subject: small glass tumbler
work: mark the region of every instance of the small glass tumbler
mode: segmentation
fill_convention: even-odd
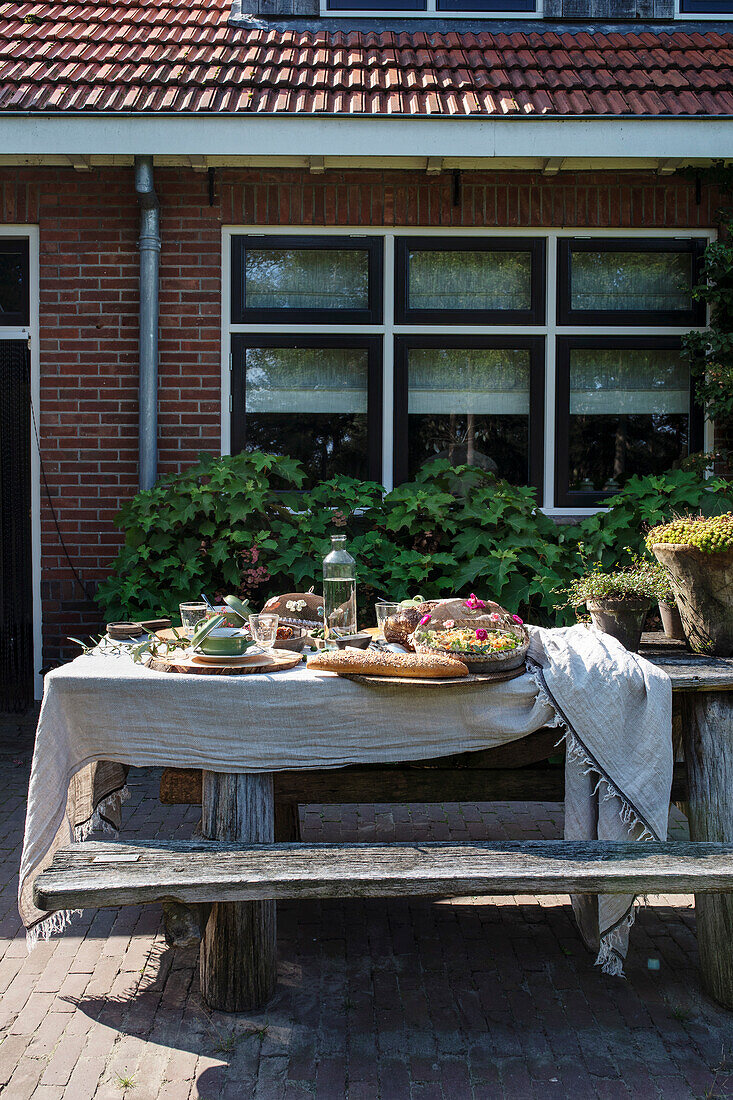
[[[389,618],[398,614],[402,606],[398,603],[388,603],[375,603],[375,608],[378,628],[380,632],[382,639],[384,639],[384,624]]]
[[[251,636],[258,647],[264,650],[272,649],[276,641],[279,619],[279,615],[268,613],[249,615],[249,624]]]
[[[192,637],[198,624],[207,618],[208,609],[206,604],[202,602],[185,602],[178,605],[181,619],[181,623],[184,635],[189,638]]]

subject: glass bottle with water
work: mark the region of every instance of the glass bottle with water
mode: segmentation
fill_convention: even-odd
[[[356,605],[356,574],[355,561],[345,548],[346,535],[331,535],[332,549],[323,562],[324,632],[326,648],[336,648],[335,638],[357,633]]]

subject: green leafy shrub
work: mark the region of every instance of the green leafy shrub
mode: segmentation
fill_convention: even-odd
[[[728,511],[733,507],[733,484],[722,478],[705,479],[696,471],[679,469],[660,475],[630,478],[622,490],[611,498],[607,510],[586,518],[576,528],[581,554],[584,559],[600,562],[604,568],[611,568],[619,561],[619,547],[628,547],[632,553],[643,554],[645,547],[645,537],[648,530],[673,516],[700,513],[712,515]]]
[[[690,360],[692,373],[697,379],[697,399],[702,402],[710,419],[721,420],[733,414],[733,238],[733,210],[727,209],[717,213],[722,232],[720,239],[709,243],[704,251],[701,282],[693,289],[693,298],[710,306],[710,327],[685,334],[683,344]]]
[[[117,619],[164,613],[176,615],[178,603],[204,592],[213,599],[232,591],[260,607],[270,595],[321,586],[321,564],[333,533],[344,532],[358,564],[359,602],[364,625],[373,619],[373,602],[382,596],[397,601],[420,591],[426,598],[467,594],[473,590],[494,598],[529,621],[542,624],[563,623],[574,616],[568,608],[556,609],[556,593],[586,571],[590,560],[609,570],[618,563],[620,546],[641,552],[647,529],[676,513],[731,510],[731,485],[720,478],[705,482],[692,471],[676,471],[660,477],[631,478],[606,511],[574,525],[559,525],[536,508],[534,489],[512,486],[475,467],[454,467],[445,459],[424,467],[417,479],[386,494],[379,484],[341,477],[300,492],[305,475],[297,461],[259,453],[219,458],[203,455],[192,469],[162,479],[152,490],[138,494],[121,510],[118,520],[126,539],[109,579],[99,587],[98,599],[108,618]]]

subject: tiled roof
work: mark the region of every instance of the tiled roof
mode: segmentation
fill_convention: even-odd
[[[529,115],[733,115],[733,35],[714,32],[628,33],[521,33],[329,32],[228,25],[230,0],[134,0],[105,3],[0,3],[0,110],[60,111],[321,113],[482,116]]]

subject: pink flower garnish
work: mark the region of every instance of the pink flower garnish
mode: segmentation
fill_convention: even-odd
[[[518,615],[514,614],[513,613],[512,618],[512,619],[515,623],[519,625],[523,625],[523,621]]]
[[[465,601],[465,606],[472,610],[485,607],[485,602],[479,599],[476,595],[472,593],[467,601]]]
[[[430,622],[431,617],[430,614],[425,614],[420,621],[420,626],[426,625],[426,624]]]
[[[478,628],[475,632],[476,638],[481,641],[486,640],[488,636],[488,632],[482,628]]]
[[[444,624],[444,626],[448,629],[452,629],[455,625],[455,621],[451,619],[452,620],[446,620]]]
[[[501,615],[498,613],[494,612],[489,615],[489,619],[493,622],[500,622],[501,620]]]

